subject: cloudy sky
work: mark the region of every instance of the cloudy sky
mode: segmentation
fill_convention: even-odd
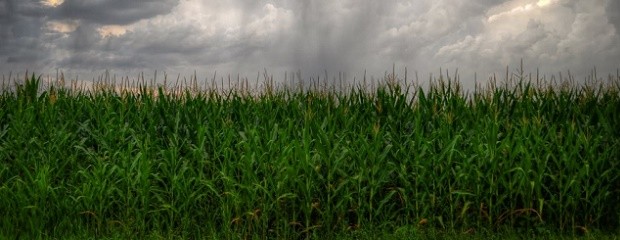
[[[595,67],[601,73],[615,73],[620,66],[620,0],[391,0],[93,0],[1,0],[0,5],[0,73],[32,71],[55,74],[56,69],[71,73],[100,74],[107,69],[120,75],[144,72],[165,71],[170,75],[190,75],[196,70],[199,76],[211,76],[215,71],[253,77],[265,68],[277,77],[288,71],[301,70],[304,75],[345,72],[350,76],[361,76],[366,69],[372,75],[381,76],[395,64],[398,70],[408,66],[410,73],[417,71],[427,79],[429,73],[437,73],[440,68],[454,70],[458,68],[463,82],[473,81],[474,71],[481,77],[495,72],[504,73],[506,66],[517,67],[521,58],[525,61],[526,70],[553,73],[569,70],[577,75],[584,75]]]

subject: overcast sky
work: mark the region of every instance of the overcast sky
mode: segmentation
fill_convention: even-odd
[[[620,0],[471,0],[465,1],[441,0],[165,0],[1,0],[0,5],[0,73],[32,71],[54,74],[57,68],[67,72],[100,74],[107,69],[118,74],[151,73],[155,70],[164,71],[171,75],[191,75],[195,69],[200,77],[220,73],[242,74],[252,78],[265,68],[277,78],[287,71],[301,70],[304,75],[345,72],[359,77],[367,69],[371,75],[381,76],[395,64],[398,70],[408,67],[410,73],[417,71],[427,79],[429,73],[437,73],[440,68],[461,71],[461,81],[473,82],[473,71],[480,77],[495,72],[502,75],[506,66],[517,67],[521,58],[525,61],[526,70],[535,72],[537,68],[546,73],[570,70],[577,75],[584,75],[595,66],[600,73],[615,73],[620,66]]]

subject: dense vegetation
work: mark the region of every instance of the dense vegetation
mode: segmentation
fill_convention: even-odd
[[[77,236],[145,238],[156,236],[186,238],[269,238],[292,239],[342,236],[371,229],[386,232],[422,229],[454,231],[466,233],[507,229],[524,234],[586,234],[592,231],[619,232],[620,217],[620,79],[583,85],[535,84],[520,79],[515,84],[493,85],[465,95],[454,81],[439,79],[427,88],[399,84],[391,74],[383,84],[372,91],[356,86],[346,91],[283,89],[255,94],[231,90],[226,92],[208,91],[168,94],[163,86],[153,91],[145,87],[134,93],[119,93],[111,89],[86,92],[50,87],[41,92],[38,79],[33,77],[12,91],[3,91],[0,101],[0,238],[62,238]]]

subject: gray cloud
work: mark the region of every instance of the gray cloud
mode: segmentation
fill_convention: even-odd
[[[264,68],[277,75],[287,71],[303,70],[304,76],[322,74],[326,70],[333,75],[343,71],[359,77],[365,69],[371,74],[380,76],[394,64],[424,73],[435,72],[440,68],[458,69],[463,74],[461,80],[471,82],[474,71],[481,77],[502,72],[508,64],[514,68],[523,58],[528,69],[533,71],[537,68],[550,73],[568,70],[584,74],[595,66],[602,72],[614,72],[620,65],[620,2],[615,0],[480,0],[461,2],[445,0],[369,0],[305,1],[283,0],[259,1],[229,0],[175,0],[153,1],[95,0],[89,1],[67,0],[58,7],[43,6],[39,0],[20,1],[7,0],[0,3],[0,61],[0,72],[19,71],[26,68],[49,71],[57,68],[95,73],[109,69],[113,71],[135,72],[159,70],[190,75],[196,69],[199,73],[218,72],[253,76]]]

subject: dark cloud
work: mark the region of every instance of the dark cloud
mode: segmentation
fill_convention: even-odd
[[[25,1],[5,0],[0,5],[0,65],[4,65],[4,67],[0,67],[0,71],[4,71],[7,67],[16,67],[20,68],[14,70],[33,69],[41,67],[42,63],[46,61],[44,57],[46,46],[44,44],[48,38],[41,31],[41,27],[44,21],[42,17],[41,8],[31,1]],[[29,66],[24,66],[24,63],[29,63]]]
[[[7,47],[7,42],[9,42],[13,39],[25,36],[36,36],[40,32],[38,28],[43,20],[37,17],[33,17],[29,13],[32,6],[26,2],[11,0],[7,0],[0,3],[0,42],[0,48]]]
[[[0,2],[0,23],[4,24],[9,23],[9,22],[14,15],[15,9],[15,5],[13,1],[14,0],[8,0]]]
[[[15,4],[14,6],[13,0],[9,0],[0,2],[0,54],[8,45],[8,41],[13,38],[12,30],[14,26],[13,24],[14,20]]]
[[[620,1],[616,0],[610,0],[608,3],[608,7],[606,8],[608,17],[610,22],[610,23],[614,24],[617,32],[620,32]]]
[[[98,47],[96,42],[100,40],[99,35],[95,29],[88,25],[83,25],[78,27],[75,31],[70,34],[66,41],[62,41],[68,45],[66,45],[67,49],[72,49],[70,50],[74,53],[82,52]]]
[[[154,17],[158,15],[170,13],[171,10],[178,4],[179,0],[143,0],[139,1],[115,0],[67,0],[54,11],[53,17],[57,19],[64,19],[83,20],[88,22],[106,25],[125,25],[133,23],[140,20]]]

